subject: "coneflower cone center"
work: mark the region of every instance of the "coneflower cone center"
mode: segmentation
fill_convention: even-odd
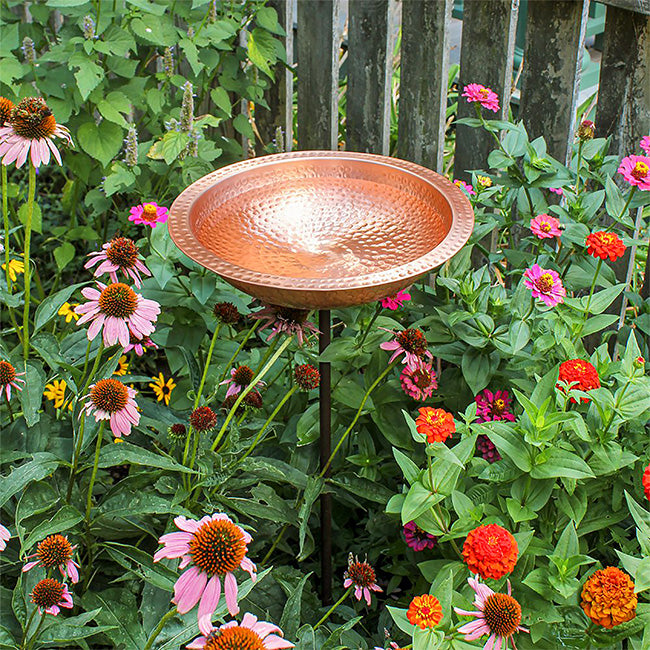
[[[232,378],[235,383],[240,386],[248,386],[251,382],[253,378],[253,372],[248,366],[242,365],[237,368],[233,374]]]
[[[24,138],[33,139],[47,138],[53,135],[56,129],[56,121],[51,111],[44,101],[38,98],[26,98],[14,107],[9,120],[16,133]]]
[[[146,221],[154,221],[158,218],[157,210],[156,206],[152,204],[143,204],[143,211],[141,217]]]
[[[131,268],[134,266],[138,256],[138,249],[131,239],[123,237],[119,237],[114,239],[110,242],[110,246],[106,250],[106,256],[112,263],[122,268]]]
[[[9,121],[14,107],[14,105],[11,101],[4,97],[0,97],[0,127],[4,126],[5,122]]]
[[[201,526],[189,543],[190,555],[194,564],[202,571],[210,575],[223,575],[238,568],[246,553],[246,545],[241,531],[235,524],[226,520],[213,520]]]
[[[225,629],[218,630],[210,634],[207,639],[204,650],[262,650],[264,647],[263,641],[259,635],[251,629],[240,626],[233,626]]]
[[[421,357],[426,352],[427,344],[426,340],[422,332],[419,329],[409,328],[397,334],[397,340],[401,347],[408,352]]]
[[[15,369],[11,363],[4,361],[0,361],[0,386],[7,385],[14,381],[16,377],[16,373]]]
[[[71,545],[67,539],[61,535],[57,534],[46,537],[37,547],[37,555],[43,567],[47,569],[56,567],[66,563],[71,560],[73,551]]]
[[[126,318],[132,315],[137,309],[137,298],[135,292],[127,285],[123,283],[114,283],[106,287],[101,293],[98,301],[101,312],[109,316],[120,318]]]
[[[32,591],[31,598],[32,602],[39,607],[46,609],[59,603],[64,593],[64,585],[56,580],[47,578],[37,583]]]
[[[485,621],[491,632],[501,636],[511,636],[517,629],[521,621],[521,608],[518,602],[512,597],[506,594],[494,593],[487,597],[484,606],[483,612]]]
[[[126,386],[119,381],[114,379],[104,379],[97,382],[90,392],[91,401],[96,408],[111,414],[121,410],[125,407],[128,401],[128,390]]]
[[[376,577],[374,569],[366,562],[354,562],[348,566],[347,573],[347,577],[352,580],[353,583],[361,587],[369,587],[375,583]]]

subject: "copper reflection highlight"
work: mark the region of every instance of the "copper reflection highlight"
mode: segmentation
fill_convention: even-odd
[[[330,309],[365,303],[393,294],[454,255],[470,237],[474,221],[471,205],[460,189],[435,172],[409,162],[382,156],[350,152],[306,151],[255,158],[220,169],[194,182],[175,201],[170,209],[169,231],[177,246],[192,259],[222,276],[228,282],[265,302],[306,309]]]

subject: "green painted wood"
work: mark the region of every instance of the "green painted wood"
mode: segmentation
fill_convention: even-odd
[[[340,39],[338,20],[339,0],[298,0],[297,64],[298,122],[298,149],[336,149],[338,133],[338,74]]]
[[[402,0],[402,31],[397,156],[441,172],[443,167],[445,120],[447,102],[449,33],[448,28],[454,0]]]
[[[611,6],[643,14],[650,15],[650,0],[598,0],[600,3]]]
[[[346,95],[346,150],[376,153],[387,155],[389,147],[390,109],[390,88],[392,69],[392,52],[389,25],[389,16],[390,4],[389,0],[354,0],[349,4],[348,53],[347,61],[348,79]]]
[[[537,0],[528,4],[528,13],[519,116],[523,121],[531,139],[541,135],[546,139],[548,152],[562,163],[570,156],[572,142],[574,138],[575,114],[584,45],[584,36],[588,18],[589,0],[568,0],[560,3],[555,0]]]
[[[460,74],[459,95],[464,86],[471,83],[479,83],[491,88],[500,96],[500,111],[496,113],[488,112],[490,117],[497,119],[506,119],[511,91],[513,58],[519,0],[465,0],[460,61]],[[469,181],[469,170],[487,168],[487,157],[494,147],[494,139],[485,132],[458,124],[456,134],[456,148],[454,162],[454,176]],[[458,118],[475,116],[474,107],[459,96]]]

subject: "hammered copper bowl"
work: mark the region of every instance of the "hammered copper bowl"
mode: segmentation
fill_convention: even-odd
[[[230,165],[201,178],[182,192],[172,205],[168,226],[172,239],[185,254],[246,293],[268,303],[304,309],[332,309],[372,302],[395,293],[457,253],[471,235],[474,219],[471,205],[461,190],[445,178],[419,165],[389,157],[351,152],[303,151],[261,157]]]

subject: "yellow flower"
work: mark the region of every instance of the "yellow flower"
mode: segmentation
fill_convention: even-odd
[[[176,387],[176,385],[171,377],[166,381],[162,373],[159,373],[158,377],[152,377],[153,383],[148,384],[153,390],[156,396],[158,402],[165,400],[164,401],[166,405],[169,405],[170,398],[172,390]]]
[[[129,368],[129,364],[125,355],[122,355],[118,361],[118,365],[116,369],[113,374],[115,375],[122,376],[127,374]]]
[[[493,183],[490,177],[479,175],[477,176],[478,186],[486,188],[492,186]]]
[[[24,274],[24,262],[16,259],[9,260],[9,277],[11,282],[16,282],[18,274]],[[3,270],[8,269],[6,263],[1,265]]]
[[[115,443],[120,443],[124,442],[123,438],[119,437],[115,437],[113,441]]]
[[[74,307],[78,306],[78,303],[70,303],[66,302],[58,309],[58,315],[64,316],[67,324],[74,318],[75,322],[80,318],[79,314],[75,313],[73,309]]]
[[[66,405],[66,401],[64,395],[67,384],[65,380],[53,380],[52,383],[46,384],[44,393],[43,394],[47,399],[54,402],[54,407],[58,409]],[[67,404],[68,409],[72,411],[72,403],[70,399]]]

